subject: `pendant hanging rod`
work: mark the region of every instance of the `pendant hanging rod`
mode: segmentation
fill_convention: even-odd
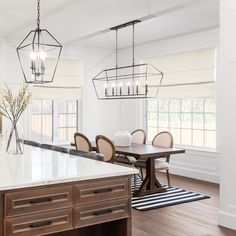
[[[135,44],[134,39],[134,30],[135,24],[133,21],[133,25],[132,29],[133,27],[132,38],[133,36],[132,41],[133,39],[132,44],[132,64],[135,65],[134,51],[134,42]]]
[[[116,68],[118,68],[118,30],[126,27],[132,26],[132,65],[135,65],[134,48],[134,43],[135,45],[134,38],[134,32],[135,28],[134,30],[135,24],[142,22],[139,20],[132,20],[134,21],[127,22],[123,24],[110,28],[111,30],[115,30],[116,32]]]
[[[116,68],[118,68],[118,31],[116,28]]]
[[[134,67],[135,63],[135,52],[134,54],[135,47],[134,49],[135,45],[134,46],[135,42],[134,40],[135,34],[135,24],[142,22],[139,20],[134,20],[129,22],[113,27],[109,29],[117,31],[116,32],[116,50],[115,48],[116,56],[116,68],[118,68],[118,30],[126,27],[132,26],[132,64]],[[134,74],[134,71],[133,72]]]
[[[37,0],[37,22],[36,23],[38,31],[40,28],[40,0]]]

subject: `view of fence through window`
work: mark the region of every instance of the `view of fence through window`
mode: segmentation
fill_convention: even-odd
[[[31,121],[32,139],[36,141],[42,142],[63,141],[73,141],[73,137],[74,133],[78,130],[78,101],[58,101],[46,99],[42,100],[33,100],[31,108],[32,116]]]
[[[147,109],[147,118],[148,140],[152,140],[155,135],[159,132],[164,131],[169,131],[173,134],[174,138],[174,144],[201,148],[205,148],[216,149],[216,106],[214,97],[207,98],[203,98],[199,98],[169,99],[149,99]]]
[[[77,113],[78,115],[77,106],[77,101],[60,101],[58,102],[57,113],[57,129],[57,140],[60,141],[64,141],[73,140],[74,134],[77,130]]]
[[[31,132],[32,138],[33,140],[41,142],[41,141],[48,142],[52,141],[53,133],[52,127],[53,123],[53,101],[51,100],[33,100],[31,108],[32,115],[31,122],[31,126],[32,134]]]

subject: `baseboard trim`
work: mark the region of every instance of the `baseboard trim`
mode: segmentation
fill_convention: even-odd
[[[236,230],[236,215],[228,212],[223,211],[219,211],[219,225],[235,230]]]
[[[180,167],[176,166],[171,166],[170,169],[170,173],[173,174],[177,175],[191,178],[205,181],[215,183],[219,183],[219,174],[215,173],[202,171],[193,169]]]

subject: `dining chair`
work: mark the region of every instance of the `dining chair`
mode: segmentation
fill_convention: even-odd
[[[131,133],[131,138],[132,136],[131,143],[141,144],[145,144],[146,142],[146,132],[142,129],[137,129],[132,132]],[[120,163],[132,165],[132,167],[135,161],[136,163],[136,158],[129,156],[122,155],[118,155],[115,160],[115,161]]]
[[[166,147],[168,148],[173,147],[173,137],[171,133],[166,131],[164,131],[159,133],[153,138],[152,145],[158,147]],[[164,170],[166,171],[168,186],[170,186],[169,164],[170,155],[167,155],[155,160],[155,169],[156,171],[160,171]],[[140,168],[142,176],[143,169],[146,168],[146,164],[144,160],[137,160],[134,164],[135,167]]]
[[[92,150],[92,145],[88,138],[83,134],[81,133],[75,133],[74,136],[74,140],[76,148],[76,150],[78,150],[86,152],[91,152]]]
[[[97,152],[104,155],[104,161],[107,162],[114,163],[115,158],[116,154],[115,146],[114,145],[110,139],[102,135],[97,135],[96,138],[96,142]]]
[[[104,161],[104,155],[103,155],[99,153],[89,152],[79,151],[81,150],[70,149],[69,152],[69,154],[74,155],[81,157],[82,157],[86,158],[100,161]]]
[[[132,138],[132,142],[131,140],[132,143],[145,144],[146,142],[146,132],[142,129],[138,129],[134,130],[131,134]]]
[[[145,144],[146,142],[146,132],[142,129],[137,129],[132,132],[131,133],[131,138],[132,136],[131,143],[141,144]],[[118,155],[115,160],[115,161],[119,163],[131,165],[131,166],[135,167],[134,164],[137,160],[137,159],[131,156],[122,155]],[[136,191],[137,185],[137,176],[135,173],[134,178],[134,188]],[[140,167],[141,177],[139,173],[138,176],[140,176],[143,180],[143,172],[141,168]]]

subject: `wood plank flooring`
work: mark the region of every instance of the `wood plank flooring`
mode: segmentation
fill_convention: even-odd
[[[208,199],[169,207],[143,212],[133,210],[132,220],[133,224],[133,236],[236,236],[236,231],[224,228],[217,225],[218,220],[219,200],[219,185],[215,184],[183,177],[171,175],[171,182],[172,186],[181,188],[210,196],[212,198]],[[166,183],[166,175],[158,172],[158,177],[162,183]]]

